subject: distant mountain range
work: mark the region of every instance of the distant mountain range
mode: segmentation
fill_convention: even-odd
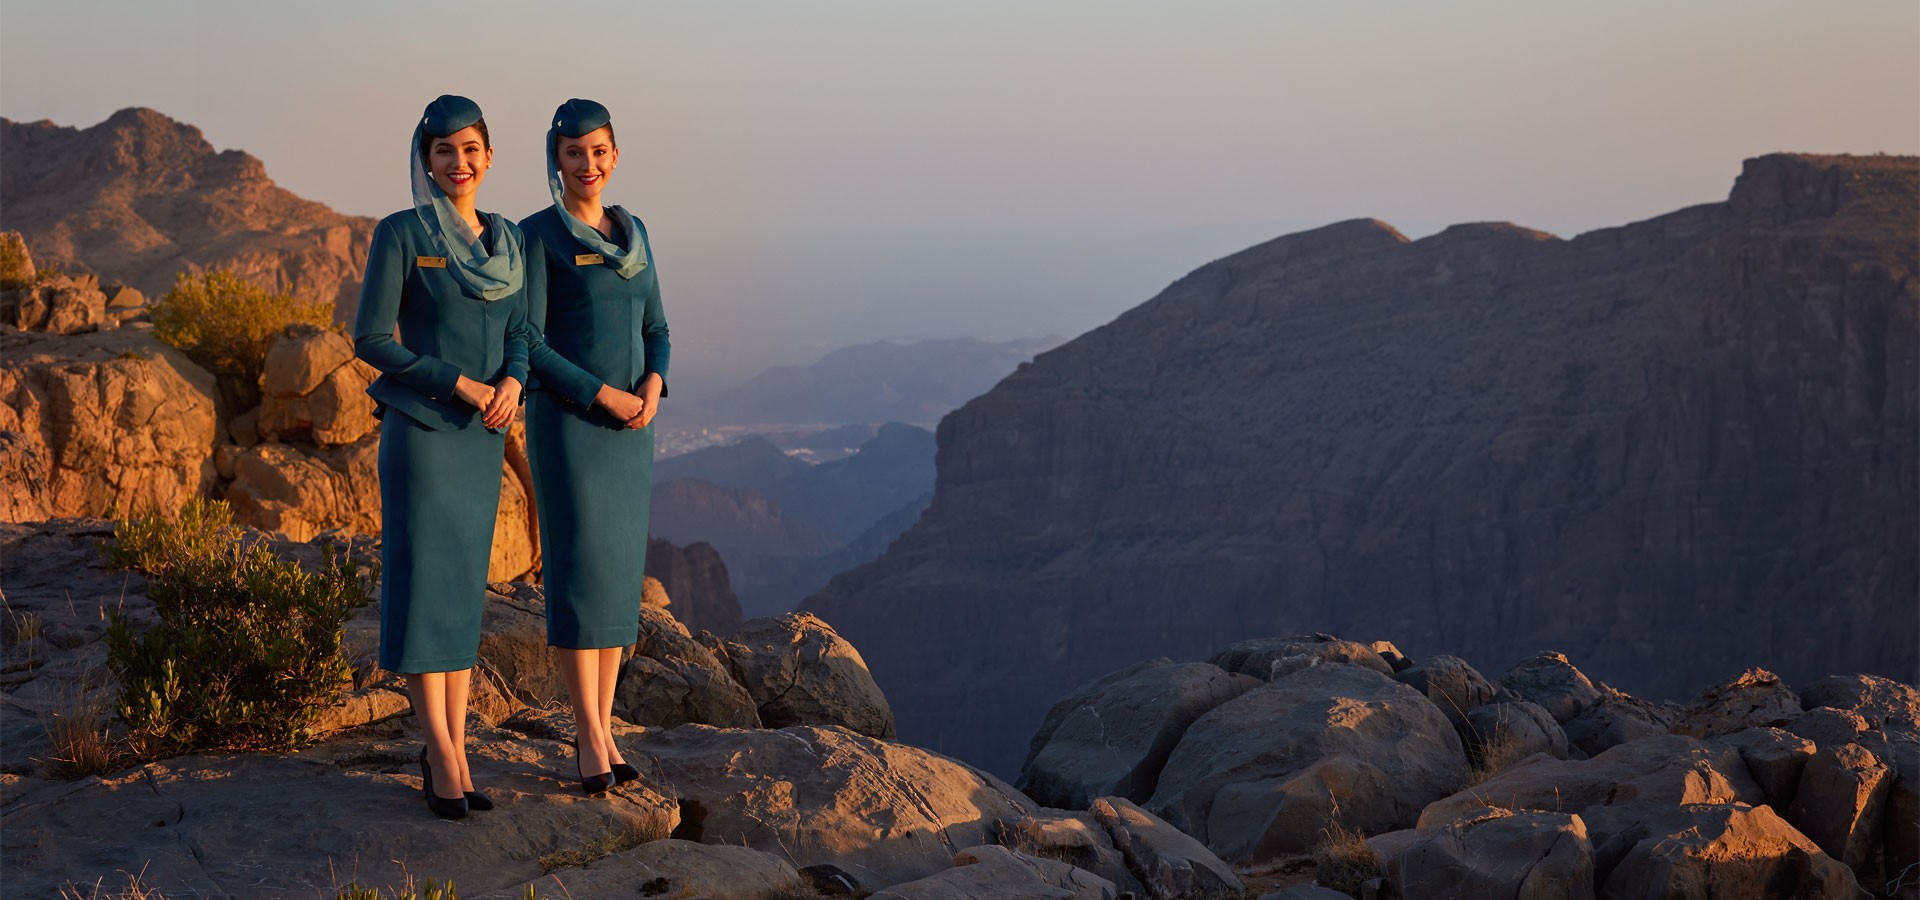
[[[937,486],[930,508],[876,561],[841,575],[804,603],[856,643],[895,707],[902,737],[1011,776],[1047,708],[1063,688],[1157,655],[1196,660],[1239,637],[1327,632],[1358,640],[1390,638],[1416,659],[1442,648],[1492,672],[1541,650],[1564,650],[1595,676],[1635,695],[1683,698],[1757,663],[1796,683],[1834,672],[1872,672],[1912,682],[1920,665],[1920,259],[1920,159],[1776,155],[1748,160],[1728,199],[1568,239],[1504,223],[1458,225],[1417,241],[1376,220],[1354,220],[1276,239],[1204,266],[1114,321],[1038,358],[940,422]]]
[[[374,219],[339,214],[322,204],[303,199],[275,185],[260,160],[236,149],[217,153],[199,130],[147,108],[129,108],[88,129],[65,128],[48,121],[22,123],[0,118],[0,197],[0,228],[22,232],[36,261],[130,285],[154,300],[170,289],[178,272],[218,267],[231,269],[266,287],[332,303],[339,321],[349,322],[355,310]]]
[[[812,365],[771,367],[742,384],[677,410],[689,423],[731,425],[832,425],[891,421],[927,425],[986,390],[1036,354],[1059,344],[1062,338],[1050,337],[994,343],[969,338],[926,340],[911,343],[875,342],[838,349]]]
[[[792,457],[764,438],[753,438],[730,446],[709,448],[660,461],[654,468],[651,534],[679,543],[707,542],[719,551],[744,614],[751,617],[787,611],[836,573],[874,558],[916,519],[931,496],[934,473],[934,436],[923,428],[888,422],[852,456],[812,466]]]

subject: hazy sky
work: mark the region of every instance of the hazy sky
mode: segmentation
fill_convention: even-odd
[[[1745,0],[1561,3],[1469,2],[836,2],[316,3],[0,1],[0,116],[88,127],[122,107],[145,105],[202,128],[213,145],[258,155],[281,186],[346,212],[379,216],[406,205],[405,143],[420,109],[439,92],[466,93],[484,107],[498,150],[480,205],[518,218],[545,205],[540,138],[553,107],[570,96],[594,97],[612,108],[624,157],[607,195],[647,219],[661,270],[681,391],[747,378],[763,364],[808,361],[837,346],[879,338],[1071,336],[1106,321],[1206,261],[1275,235],[1358,216],[1380,217],[1416,238],[1458,221],[1509,220],[1567,236],[1724,198],[1745,157],[1773,151],[1920,153],[1920,5],[1908,0],[1821,3]]]

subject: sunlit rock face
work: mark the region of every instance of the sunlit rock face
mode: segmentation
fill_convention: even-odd
[[[1450,652],[1489,672],[1546,649],[1564,651],[1617,688],[1648,698],[1681,698],[1758,665],[1794,685],[1838,670],[1912,676],[1919,586],[1920,280],[1914,277],[1920,159],[1775,155],[1748,161],[1728,200],[1564,239],[1507,224],[1464,224],[1413,242],[1382,222],[1359,219],[1277,239],[1204,266],[1118,319],[1038,358],[941,422],[936,496],[926,514],[877,561],[844,574],[806,602],[860,647],[897,711],[900,736],[1011,775],[1049,704],[1076,684],[1155,655],[1191,661],[1244,636],[1328,631],[1360,641],[1389,636],[1415,657]]]

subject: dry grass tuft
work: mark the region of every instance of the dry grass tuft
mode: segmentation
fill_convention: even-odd
[[[540,856],[538,860],[544,872],[550,873],[558,869],[581,866],[634,847],[667,837],[650,826],[628,822],[607,831],[578,847],[554,851]]]
[[[69,883],[61,888],[57,896],[58,900],[167,900],[163,893],[142,884],[143,868],[140,874],[121,873],[127,877],[127,885],[125,889],[106,888],[104,876],[88,886]]]
[[[1384,875],[1381,860],[1360,832],[1348,829],[1336,822],[1330,822],[1313,854],[1316,870],[1316,882],[1322,886],[1358,897],[1365,882]]]
[[[120,768],[127,757],[125,749],[109,733],[110,719],[106,703],[94,689],[96,678],[89,676],[76,683],[65,685],[56,692],[53,709],[41,715],[41,723],[52,745],[51,754],[40,760],[46,776],[60,780],[72,780],[109,773]]]

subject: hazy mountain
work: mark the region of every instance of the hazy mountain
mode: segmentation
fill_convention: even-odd
[[[688,409],[687,415],[722,424],[824,424],[884,422],[930,423],[984,391],[1035,354],[1061,342],[1058,336],[992,344],[971,338],[922,341],[904,344],[883,341],[838,349],[810,366],[784,366],[767,369],[742,385],[723,391]]]
[[[1036,359],[940,423],[936,495],[928,511],[875,562],[842,575],[806,603],[857,644],[894,703],[902,737],[1011,775],[1042,713],[1062,688],[1158,654],[1193,659],[1246,635],[1325,631],[1361,640],[1392,639],[1413,656],[1451,651],[1492,672],[1543,648],[1567,651],[1596,676],[1636,694],[1679,697],[1759,664],[1793,681],[1844,670],[1915,679],[1920,586],[1920,279],[1915,278],[1920,159],[1775,155],[1748,161],[1728,200],[1567,239],[1507,224],[1463,224],[1414,242],[1380,221],[1355,220],[1280,238],[1204,266],[1110,323]]]
[[[756,489],[805,472],[810,468],[806,462],[793,458],[765,438],[752,437],[734,444],[705,448],[658,461],[654,464],[653,475],[656,484],[683,478],[693,478],[726,487]]]
[[[900,423],[887,423],[852,456],[813,466],[787,457],[765,440],[756,438],[727,447],[705,449],[656,463],[652,534],[678,542],[707,541],[719,550],[742,610],[749,617],[787,611],[836,573],[874,558],[916,518],[932,493],[934,438],[929,431]]]
[[[217,153],[198,129],[145,108],[128,108],[85,130],[43,122],[20,123],[0,118],[0,197],[0,228],[21,231],[37,261],[130,284],[154,300],[171,288],[178,271],[228,267],[267,287],[334,303],[340,320],[349,322],[356,306],[374,219],[344,215],[275,186],[260,160],[235,149]]]

